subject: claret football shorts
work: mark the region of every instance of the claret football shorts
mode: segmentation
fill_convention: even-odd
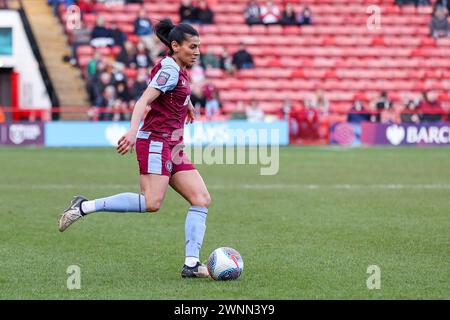
[[[190,161],[183,151],[182,144],[170,145],[168,139],[150,132],[143,131],[139,131],[136,142],[136,151],[140,174],[155,174],[168,176],[170,177],[180,171],[194,170],[195,166]]]

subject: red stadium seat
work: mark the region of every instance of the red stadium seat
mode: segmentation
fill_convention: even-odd
[[[227,1],[209,0],[210,5],[215,14],[215,24],[197,26],[202,38],[202,51],[209,51],[219,55],[225,47],[231,54],[237,50],[240,42],[244,42],[253,56],[256,65],[255,69],[239,71],[231,75],[218,69],[207,69],[206,74],[220,89],[224,106],[235,106],[237,101],[255,98],[268,110],[279,108],[283,99],[288,98],[298,102],[318,88],[324,89],[331,102],[330,110],[341,113],[331,120],[344,119],[353,98],[360,91],[365,91],[367,98],[378,95],[380,90],[386,89],[400,102],[406,93],[424,90],[435,90],[440,93],[440,98],[450,100],[449,94],[441,94],[450,90],[450,61],[449,57],[450,39],[431,39],[428,27],[432,6],[396,6],[393,0],[315,0],[291,1],[298,13],[306,4],[312,9],[314,25],[300,26],[261,25],[249,26],[245,24],[243,12],[248,0],[233,0]],[[140,40],[133,33],[133,21],[142,6],[152,19],[166,17],[173,18],[174,24],[178,22],[179,0],[146,0],[143,6],[134,4],[125,6],[109,7],[97,3],[97,13],[83,15],[83,20],[88,27],[93,27],[99,14],[105,16],[107,26],[115,21],[133,43]],[[381,7],[381,29],[368,30],[366,26],[368,5],[376,4]],[[95,50],[89,46],[80,46],[77,50],[79,65],[85,67]],[[104,55],[118,55],[119,47],[97,49]],[[135,70],[125,70],[129,78],[135,77]],[[285,4],[280,0],[275,0],[280,5]]]

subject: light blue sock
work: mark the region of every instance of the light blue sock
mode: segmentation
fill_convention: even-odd
[[[88,201],[84,201],[82,204],[82,208],[83,214],[88,214],[94,212],[106,211],[107,212],[146,212],[146,207],[145,198],[142,194],[132,193],[123,193],[104,198]]]
[[[202,246],[204,236],[206,228],[206,221],[208,210],[207,208],[196,206],[191,206],[187,215],[185,225],[186,252],[186,257],[192,257],[199,258],[200,250]]]

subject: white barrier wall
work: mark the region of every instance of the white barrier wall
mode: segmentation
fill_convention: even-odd
[[[12,56],[0,55],[0,66],[7,67],[11,67],[20,74],[19,89],[19,106],[23,109],[40,109],[51,108],[51,102],[39,69],[39,65],[33,53],[19,14],[16,10],[0,10],[0,27],[12,28],[13,46]]]

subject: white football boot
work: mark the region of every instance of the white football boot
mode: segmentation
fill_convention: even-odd
[[[83,215],[81,211],[81,204],[82,202],[87,200],[85,197],[81,196],[75,196],[68,207],[61,216],[59,220],[59,231],[62,232],[65,230],[72,224],[76,221],[83,217]]]

